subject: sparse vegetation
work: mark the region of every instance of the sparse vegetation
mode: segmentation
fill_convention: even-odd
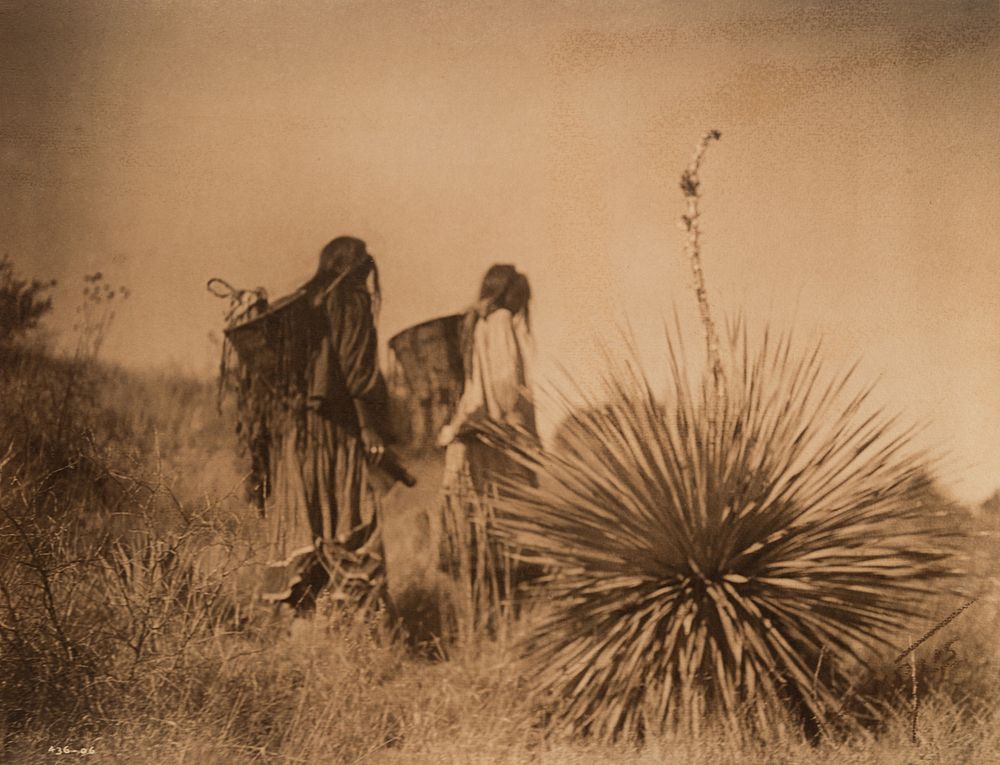
[[[86,280],[76,356],[59,360],[28,344],[1,341],[23,336],[50,309],[45,283],[17,281],[8,259],[0,263],[4,335],[0,336],[0,761],[46,763],[62,751],[93,751],[96,761],[148,763],[604,763],[840,763],[989,762],[1000,757],[1000,656],[992,637],[1000,626],[1000,593],[993,563],[999,533],[994,505],[970,514],[936,492],[928,459],[912,450],[905,431],[868,404],[867,389],[848,397],[850,374],[825,378],[818,347],[797,356],[789,341],[765,337],[754,351],[743,327],[732,327],[724,348],[711,317],[698,246],[698,171],[709,133],[684,177],[688,242],[709,361],[693,386],[684,357],[667,338],[673,387],[658,396],[632,361],[608,372],[605,395],[572,410],[549,450],[507,444],[540,475],[538,487],[511,485],[489,509],[502,538],[480,537],[454,553],[465,589],[436,575],[439,496],[423,490],[397,498],[384,523],[394,612],[358,615],[322,601],[310,621],[255,604],[261,521],[243,493],[247,468],[233,455],[232,410],[217,414],[212,383],[125,372],[97,360],[116,303],[129,296],[96,274]],[[536,583],[537,601],[515,613],[497,594],[511,585],[473,574],[499,542],[525,551],[549,573]],[[437,484],[437,466],[424,464],[421,487]],[[958,552],[966,555],[964,574],[953,576]]]
[[[55,285],[55,281],[25,280],[18,277],[15,273],[12,260],[6,253],[0,260],[0,346],[22,337],[37,326],[39,322],[52,308],[52,299],[44,294]]]

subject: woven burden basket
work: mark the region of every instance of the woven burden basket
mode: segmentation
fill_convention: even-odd
[[[414,449],[424,449],[432,447],[441,428],[451,419],[462,392],[464,379],[461,346],[462,314],[456,314],[427,321],[400,332],[389,340],[389,346],[403,371],[406,403],[410,421],[410,437],[408,446]]]
[[[307,364],[309,343],[308,330],[310,326],[308,304],[303,289],[277,301],[270,306],[260,305],[251,317],[226,329],[225,334],[242,363],[251,375],[275,390],[292,393],[301,385]]]

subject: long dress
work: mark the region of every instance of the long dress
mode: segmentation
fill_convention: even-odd
[[[523,317],[498,308],[476,323],[464,389],[451,424],[458,437],[447,447],[445,459],[443,523],[440,553],[441,567],[460,584],[472,623],[490,624],[509,607],[513,589],[520,583],[539,575],[538,570],[517,561],[516,551],[496,541],[493,530],[497,508],[496,498],[503,493],[503,479],[534,482],[535,475],[502,452],[462,432],[484,420],[514,428],[530,435],[535,435],[535,414],[531,388],[531,343]]]
[[[263,591],[264,599],[309,605],[319,590],[326,589],[334,599],[366,604],[384,595],[385,567],[378,508],[380,485],[365,459],[355,399],[360,399],[369,412],[384,416],[387,398],[385,382],[378,368],[377,337],[371,310],[371,299],[363,284],[357,280],[341,284],[314,307],[310,336],[318,338],[309,354],[306,382],[310,406],[282,436],[275,460],[273,498],[267,513],[269,559]]]

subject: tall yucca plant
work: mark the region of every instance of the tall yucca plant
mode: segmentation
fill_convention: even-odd
[[[553,449],[506,446],[532,464],[540,479],[538,486],[508,485],[497,512],[498,531],[551,570],[544,593],[549,609],[524,647],[530,676],[550,702],[556,726],[610,738],[694,723],[711,708],[731,721],[769,723],[791,708],[820,724],[841,707],[852,677],[879,649],[893,645],[902,624],[919,615],[919,602],[950,569],[941,536],[933,534],[925,497],[929,465],[894,419],[868,406],[870,388],[852,391],[852,373],[825,375],[818,345],[798,354],[787,337],[775,340],[766,331],[755,352],[742,325],[731,326],[727,344],[718,340],[700,279],[699,290],[709,361],[700,382],[692,386],[676,335],[667,332],[667,355],[672,382],[667,396],[658,398],[634,357],[607,374],[604,391],[571,412]],[[688,191],[697,195],[697,165],[710,133],[685,177]],[[684,223],[697,226],[696,203]]]
[[[946,554],[926,503],[926,462],[882,413],[865,414],[868,391],[844,396],[850,373],[822,382],[818,348],[796,357],[788,340],[768,341],[751,357],[745,335],[739,335],[720,410],[712,376],[692,391],[673,343],[669,345],[674,388],[666,406],[658,401],[642,372],[632,365],[609,378],[606,398],[574,411],[562,429],[557,450],[525,452],[541,476],[539,487],[511,486],[498,514],[498,529],[552,571],[544,592],[550,607],[525,647],[532,678],[554,703],[556,722],[606,738],[658,729],[699,713],[699,702],[741,721],[748,712],[762,722],[789,705],[820,723],[840,706],[850,678],[874,653],[900,639],[900,626],[919,614],[919,602],[948,571]]]

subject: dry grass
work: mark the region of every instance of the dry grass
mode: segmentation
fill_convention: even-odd
[[[882,728],[857,729],[847,738],[811,746],[794,732],[771,736],[766,746],[707,725],[687,738],[649,737],[641,748],[627,740],[609,747],[554,735],[519,669],[513,647],[544,615],[527,613],[501,639],[479,633],[449,647],[444,661],[432,649],[445,587],[434,566],[435,464],[422,464],[420,493],[396,495],[386,513],[390,582],[407,628],[417,639],[404,640],[391,619],[355,620],[331,611],[305,623],[252,607],[257,512],[243,505],[229,421],[215,416],[213,386],[165,377],[146,378],[89,363],[77,366],[22,352],[0,363],[0,453],[8,455],[0,479],[0,584],[0,761],[16,763],[52,762],[50,747],[95,748],[86,761],[133,763],[544,763],[911,762],[990,762],[1000,749],[994,710],[1000,692],[994,636],[1000,624],[996,584],[989,576],[996,537],[981,537],[973,563],[981,600],[918,651],[919,711],[916,744],[913,740],[908,678],[887,673]],[[947,641],[957,637],[954,662],[943,667]],[[936,613],[945,616],[957,604],[943,596]]]

